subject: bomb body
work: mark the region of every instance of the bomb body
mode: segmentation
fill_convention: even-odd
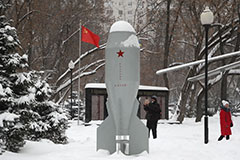
[[[137,112],[139,104],[136,98],[140,82],[140,48],[138,40],[135,31],[132,26],[128,23],[123,21],[118,21],[112,25],[110,30],[106,48],[105,51],[105,81],[107,89],[108,97],[107,103],[108,117],[101,125],[98,129],[97,136],[97,149],[107,149],[112,153],[119,149],[126,154],[134,154],[142,152],[144,150],[148,150],[148,133],[147,129],[141,121],[137,117]],[[108,139],[103,137],[104,132],[108,131],[109,133],[105,133],[109,135]],[[117,144],[117,148],[113,145]],[[110,144],[104,144],[105,142]],[[136,132],[141,131],[138,133]]]

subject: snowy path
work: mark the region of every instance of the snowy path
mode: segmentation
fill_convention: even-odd
[[[210,141],[207,145],[203,143],[203,123],[194,123],[194,119],[186,119],[182,125],[174,124],[173,125],[167,124],[158,124],[158,139],[154,140],[151,137],[149,141],[150,150],[150,154],[144,153],[133,156],[127,156],[120,154],[107,155],[109,154],[105,151],[96,152],[96,131],[97,125],[95,124],[86,127],[82,125],[78,126],[73,121],[71,128],[68,129],[67,134],[69,138],[69,143],[66,145],[57,145],[47,140],[43,140],[40,142],[28,142],[19,154],[7,152],[0,156],[0,160],[104,160],[109,159],[113,160],[117,159],[122,160],[128,159],[145,160],[187,160],[238,160],[240,157],[240,153],[239,149],[240,145],[240,118],[233,117],[234,126],[232,129],[233,135],[229,141],[223,140],[220,142],[216,141],[220,134],[219,123],[219,116],[209,117],[209,127],[210,133],[209,137]]]

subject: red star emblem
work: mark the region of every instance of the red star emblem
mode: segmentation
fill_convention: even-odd
[[[123,57],[124,52],[121,51],[121,49],[118,53],[117,51],[118,57]]]

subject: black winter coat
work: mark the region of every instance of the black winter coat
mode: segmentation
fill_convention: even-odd
[[[156,120],[160,119],[161,111],[160,106],[156,101],[153,103],[149,103],[148,105],[144,105],[144,109],[147,113],[146,114],[146,119],[150,121],[158,121]]]

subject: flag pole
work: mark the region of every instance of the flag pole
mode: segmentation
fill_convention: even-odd
[[[79,28],[79,70],[78,85],[78,97],[79,101],[78,106],[78,118],[77,125],[79,125],[80,115],[80,99],[81,101],[80,96],[80,83],[81,85],[80,80],[81,70],[80,72],[81,64],[81,58],[80,60],[81,56],[81,24],[82,26],[81,21],[80,19]]]

